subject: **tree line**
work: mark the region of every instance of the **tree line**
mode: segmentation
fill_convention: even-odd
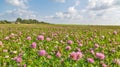
[[[1,19],[0,24],[50,24],[48,23],[43,21],[39,21],[35,19],[27,19],[17,18],[16,21],[12,21],[2,20]]]

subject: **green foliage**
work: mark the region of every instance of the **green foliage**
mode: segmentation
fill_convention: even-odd
[[[1,19],[0,24],[50,24],[48,23],[43,21],[39,21],[35,19],[27,19],[17,18],[16,21],[12,21],[2,20]]]
[[[11,24],[11,22],[6,20],[2,20],[4,21],[0,21],[0,24]]]

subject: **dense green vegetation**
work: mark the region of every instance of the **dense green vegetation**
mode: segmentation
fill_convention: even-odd
[[[16,21],[12,21],[2,20],[1,19],[0,24],[50,24],[48,23],[43,21],[39,21],[35,19],[27,19],[17,18]]]

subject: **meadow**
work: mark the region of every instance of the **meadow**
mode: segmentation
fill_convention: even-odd
[[[80,25],[64,25],[44,24],[0,24],[0,67],[120,67],[120,26],[98,26]]]

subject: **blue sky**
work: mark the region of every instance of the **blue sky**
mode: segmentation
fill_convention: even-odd
[[[89,24],[95,25],[93,24],[102,25],[120,25],[120,0],[0,0],[0,20],[9,20],[13,21],[16,20],[17,17],[20,17],[24,19],[36,19],[42,21],[46,21],[50,23],[61,24]]]

